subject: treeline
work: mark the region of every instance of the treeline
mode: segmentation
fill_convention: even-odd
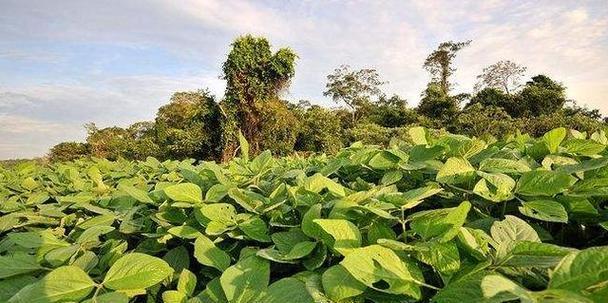
[[[385,82],[375,69],[354,70],[344,64],[328,76],[324,94],[345,107],[327,108],[314,105],[307,101],[292,102],[280,98],[281,92],[285,91],[294,75],[297,56],[289,47],[273,52],[267,39],[247,35],[236,39],[223,66],[223,77],[227,84],[223,100],[219,100],[206,90],[174,93],[169,102],[158,110],[155,121],[138,122],[126,128],[116,127],[99,128],[93,123],[86,125],[88,135],[85,143],[63,142],[50,149],[49,156],[50,161],[63,161],[88,156],[115,159],[119,158],[142,159],[151,156],[161,159],[178,159],[189,158],[226,161],[237,153],[239,131],[248,140],[252,154],[268,149],[281,156],[297,152],[333,153],[355,141],[385,145],[391,138],[403,136],[409,127],[416,125],[489,139],[519,132],[538,136],[554,128],[562,126],[588,132],[603,129],[606,125],[599,111],[578,106],[575,101],[566,99],[566,86],[545,75],[536,75],[524,83],[522,78],[527,68],[510,61],[500,61],[484,69],[479,76],[474,92],[467,94],[452,94],[454,59],[459,51],[472,42],[445,42],[429,55],[422,66],[432,76],[416,107],[411,107],[406,100],[396,95],[388,96],[381,90]]]

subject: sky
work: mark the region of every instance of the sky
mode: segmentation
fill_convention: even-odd
[[[167,103],[172,92],[207,88],[221,99],[225,85],[221,77],[221,67],[232,41],[240,35],[251,33],[267,37],[274,48],[291,47],[298,55],[296,75],[284,97],[289,100],[307,100],[325,106],[338,106],[323,95],[327,75],[343,63],[355,68],[375,68],[388,83],[383,87],[384,93],[404,96],[413,107],[430,76],[421,68],[426,57],[440,42],[472,40],[471,45],[460,52],[455,62],[455,92],[470,92],[482,68],[500,60],[511,60],[527,67],[527,77],[543,73],[567,85],[569,98],[608,114],[608,1],[503,1],[497,0],[475,1],[428,0],[420,1],[327,1],[141,0],[57,1],[0,0],[0,159],[37,157],[46,154],[49,148],[62,141],[84,141],[86,134],[83,124],[94,121],[100,127],[115,125],[126,126],[137,121],[152,120],[158,108]]]

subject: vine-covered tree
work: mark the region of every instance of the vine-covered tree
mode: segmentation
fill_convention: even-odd
[[[470,44],[471,40],[461,42],[456,42],[450,41],[441,43],[436,50],[433,51],[426,59],[423,66],[431,75],[432,81],[438,83],[440,88],[442,89],[445,94],[448,94],[453,83],[449,81],[450,76],[456,71],[452,64],[457,52]]]
[[[352,113],[352,120],[353,124],[358,119],[357,114],[363,107],[372,102],[374,102],[373,98],[382,96],[382,92],[379,87],[387,82],[381,81],[378,72],[374,69],[369,69],[351,70],[349,65],[342,65],[331,74],[327,76],[326,90],[323,96],[329,96],[336,102],[344,102],[350,109]]]
[[[509,60],[502,60],[489,66],[484,68],[482,74],[477,76],[478,81],[475,88],[478,91],[484,88],[492,88],[501,90],[508,95],[512,94],[516,90],[521,87],[521,80],[527,68]]]
[[[232,157],[237,146],[236,139],[239,128],[250,144],[250,152],[254,154],[260,151],[262,136],[262,123],[272,123],[272,120],[264,122],[264,116],[268,117],[267,113],[263,114],[262,110],[266,107],[268,102],[276,101],[280,92],[288,87],[290,80],[295,75],[295,61],[297,56],[290,48],[282,48],[273,54],[269,42],[264,38],[247,35],[238,38],[233,42],[227,59],[223,66],[223,77],[226,81],[225,99],[221,103],[224,116],[223,123],[223,148],[222,159],[226,160]]]

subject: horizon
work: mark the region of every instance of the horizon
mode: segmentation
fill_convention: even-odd
[[[456,60],[455,93],[472,91],[478,75],[484,67],[500,60],[511,60],[527,67],[525,82],[533,75],[545,74],[566,85],[569,98],[608,115],[608,102],[603,101],[608,92],[608,7],[605,1],[590,1],[583,3],[541,1],[533,3],[492,1],[451,4],[447,1],[362,3],[358,2],[256,2],[191,0],[175,5],[167,1],[116,1],[112,5],[93,2],[65,1],[55,2],[1,1],[0,30],[0,159],[29,158],[44,155],[52,145],[65,141],[83,141],[86,134],[83,124],[93,122],[102,127],[114,125],[125,126],[134,122],[153,119],[159,106],[167,103],[174,92],[209,88],[219,100],[224,92],[224,81],[220,79],[222,63],[234,38],[249,33],[268,38],[273,48],[290,47],[298,54],[295,77],[285,98],[291,101],[308,100],[315,104],[331,107],[338,105],[323,95],[327,75],[343,63],[356,68],[375,68],[388,83],[382,88],[387,95],[397,94],[407,99],[409,106],[415,106],[430,76],[422,67],[425,57],[442,42],[472,40],[471,46],[462,50]]]

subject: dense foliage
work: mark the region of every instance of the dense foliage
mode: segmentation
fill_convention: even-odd
[[[296,70],[297,55],[289,47],[273,51],[269,42],[263,38],[247,35],[238,38],[232,43],[222,70],[227,85],[223,98],[219,99],[204,90],[174,93],[169,102],[158,110],[154,122],[138,122],[126,128],[118,127],[97,128],[94,124],[87,125],[88,135],[86,143],[64,142],[50,149],[48,160],[63,161],[89,156],[111,159],[121,158],[143,160],[150,156],[160,159],[197,159],[229,161],[238,151],[237,135],[240,131],[250,143],[252,156],[267,148],[277,154],[286,155],[296,152],[333,154],[343,147],[360,140],[373,144],[387,145],[391,137],[400,136],[408,127],[419,126],[442,129],[465,135],[501,138],[518,131],[538,136],[553,128],[563,127],[592,132],[606,127],[598,110],[578,106],[574,101],[567,99],[564,85],[544,75],[533,76],[527,83],[520,83],[527,68],[507,60],[502,60],[483,69],[473,93],[453,94],[452,89],[455,57],[472,42],[443,42],[425,60],[423,68],[429,72],[430,79],[416,107],[408,107],[408,101],[396,95],[388,96],[381,88],[386,83],[377,70],[371,68],[353,69],[347,65],[342,65],[327,76],[325,95],[345,107],[324,109],[305,100],[285,100],[280,97],[287,90]]]
[[[589,134],[557,128],[536,139],[526,135],[513,135],[503,141],[484,140],[419,128],[404,129],[404,140],[392,139],[386,148],[356,143],[332,156],[273,158],[268,151],[250,159],[249,143],[240,135],[240,156],[226,163],[146,159],[141,161],[94,159],[50,164],[21,163],[0,172],[0,302],[237,302],[241,303],[388,302],[605,302],[608,297],[608,139],[603,131]],[[309,133],[318,142],[326,142],[323,134]]]

